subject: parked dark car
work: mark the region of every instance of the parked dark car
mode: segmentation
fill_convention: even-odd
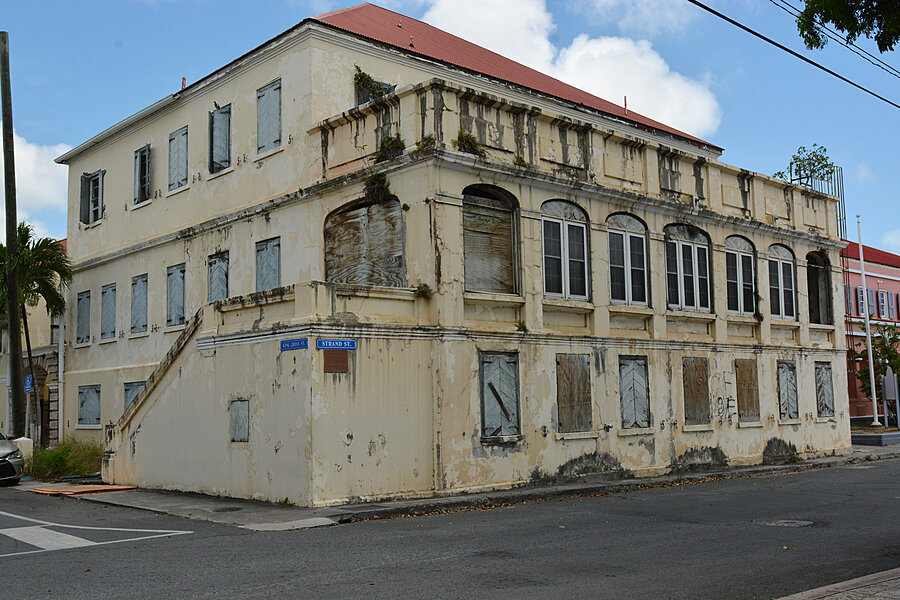
[[[0,433],[0,485],[16,485],[24,474],[24,457],[22,453],[14,443]]]

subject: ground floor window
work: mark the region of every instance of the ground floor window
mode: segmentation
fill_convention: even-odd
[[[620,356],[619,361],[621,415],[623,428],[644,428],[650,426],[650,414],[648,376],[648,362],[646,356]]]
[[[777,379],[780,414],[780,418],[783,420],[799,418],[797,387],[796,365],[794,361],[778,361],[777,366]]]
[[[520,435],[519,392],[518,353],[504,353],[480,352],[481,377],[482,438]]]
[[[100,425],[100,410],[101,388],[99,385],[89,385],[87,386],[79,386],[78,391],[78,425],[83,426]]]
[[[583,432],[592,430],[592,412],[590,370],[590,357],[586,354],[556,354],[557,386],[558,431],[562,433]]]
[[[815,362],[815,376],[817,403],[817,412],[819,417],[834,417],[834,401],[831,363],[825,362]]]
[[[760,418],[758,387],[757,364],[756,359],[735,359],[735,377],[736,383],[738,416],[740,422],[758,422]]]
[[[230,421],[230,433],[232,442],[249,442],[249,400],[245,399],[237,399],[230,401],[229,405]]]
[[[685,420],[685,425],[701,425],[710,423],[710,400],[708,382],[709,377],[708,362],[707,358],[691,357],[684,357],[683,362],[683,385]]]

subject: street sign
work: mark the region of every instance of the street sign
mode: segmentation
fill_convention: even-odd
[[[25,380],[25,390],[23,390],[27,393],[32,391],[32,376],[30,375],[26,375]]]
[[[308,349],[308,338],[299,338],[301,339],[283,340],[280,343],[280,351],[286,351],[304,349]]]
[[[316,344],[316,349],[337,349],[356,350],[356,340],[326,339],[317,339]]]

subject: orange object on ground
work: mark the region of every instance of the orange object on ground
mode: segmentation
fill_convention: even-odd
[[[76,484],[46,488],[36,488],[28,491],[40,494],[49,495],[73,495],[128,490],[135,489],[135,486],[109,485],[82,485]]]

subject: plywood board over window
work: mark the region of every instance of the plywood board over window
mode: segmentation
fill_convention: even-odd
[[[557,376],[558,431],[562,433],[581,432],[591,431],[592,425],[592,414],[589,355],[573,354],[556,354]]]
[[[735,359],[735,374],[737,393],[737,402],[739,421],[744,422],[760,421],[760,415],[758,389],[757,363],[755,359]]]
[[[352,207],[331,215],[326,219],[325,232],[325,260],[327,281],[357,285],[375,285],[393,287],[406,287],[406,277],[404,259],[404,228],[401,205],[397,198],[390,198],[382,202]]]
[[[516,294],[517,289],[514,215],[514,207],[509,200],[498,194],[478,188],[467,188],[464,194],[463,205],[463,228],[465,287],[467,291]]]
[[[701,425],[710,423],[710,401],[708,383],[709,376],[708,369],[708,362],[707,358],[685,357],[683,361],[683,381],[685,425]]]

